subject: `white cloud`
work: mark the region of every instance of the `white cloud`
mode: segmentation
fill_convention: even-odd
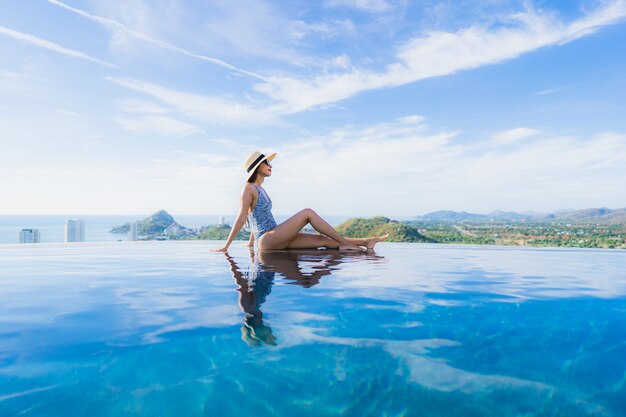
[[[496,145],[503,145],[513,143],[523,139],[537,135],[539,131],[535,129],[522,127],[517,127],[519,128],[510,129],[502,132],[498,132],[492,135],[491,140],[491,144]]]
[[[370,12],[386,12],[394,9],[391,3],[385,0],[328,0],[326,3],[327,7],[335,7],[339,6],[350,7],[363,10]]]
[[[107,80],[117,84],[153,97],[165,104],[175,109],[180,113],[192,119],[200,121],[221,124],[244,123],[256,123],[269,124],[275,122],[275,117],[270,111],[242,104],[229,99],[182,92],[139,80],[124,78],[107,77]]]
[[[497,208],[515,210],[553,210],[560,207],[617,206],[624,205],[621,180],[626,164],[626,135],[614,133],[601,134],[587,138],[561,137],[538,132],[534,141],[521,141],[517,147],[479,147],[459,144],[461,138],[456,132],[430,132],[422,124],[412,125],[396,122],[359,129],[346,129],[294,142],[277,149],[273,175],[268,184],[277,212],[286,214],[308,206],[326,214],[393,215],[415,215],[441,209],[489,212]],[[304,180],[307,192],[298,192]]]
[[[25,72],[4,71],[0,71],[0,90],[5,99],[13,95],[24,96],[36,96],[40,94],[42,84],[44,80],[40,76],[35,76]]]
[[[626,15],[626,1],[618,0],[595,10],[589,14],[569,24],[564,23],[553,16],[534,10],[530,10],[510,16],[496,28],[476,25],[456,32],[431,32],[427,36],[412,39],[397,48],[396,61],[391,63],[381,72],[355,68],[345,72],[319,75],[309,79],[278,75],[267,77],[267,82],[256,85],[255,90],[267,95],[277,101],[281,110],[287,113],[294,113],[313,107],[346,99],[362,91],[402,85],[431,77],[442,76],[511,59],[547,46],[563,44],[593,33],[604,26],[620,22]]]
[[[241,54],[286,61],[293,66],[306,66],[309,75],[312,68],[317,69],[313,76],[300,76],[283,72],[265,70],[263,75],[236,66],[214,57],[197,53],[160,39],[155,35],[138,31],[116,20],[100,16],[68,5],[58,0],[47,0],[52,4],[96,22],[124,36],[128,36],[161,48],[217,65],[235,72],[262,80],[253,87],[270,106],[262,113],[283,114],[296,113],[344,100],[366,90],[395,87],[433,77],[449,75],[461,71],[502,62],[547,46],[563,44],[593,33],[603,27],[623,20],[626,15],[626,0],[616,0],[602,5],[579,19],[568,23],[549,13],[530,9],[506,17],[489,25],[476,24],[454,32],[435,31],[419,37],[415,37],[393,48],[394,56],[380,71],[353,64],[351,57],[343,52],[334,57],[320,56],[305,56],[288,48],[289,39],[299,40],[311,34],[328,38],[355,30],[355,24],[349,19],[312,22],[286,19],[285,13],[266,2],[246,2],[245,6],[222,3],[211,5],[213,13],[202,20],[203,34],[207,39],[204,44],[233,45],[228,51],[236,50]],[[327,6],[348,6],[374,11],[388,10],[391,6],[390,2],[371,0],[332,0]],[[229,100],[229,107],[240,107],[235,113],[250,110],[248,106]],[[152,27],[144,20],[151,20],[139,12],[138,26]],[[226,117],[222,121],[236,120]]]
[[[329,63],[331,68],[335,68],[346,69],[350,68],[351,64],[350,58],[347,55],[343,54],[345,55],[340,55],[333,58]]]
[[[204,153],[196,153],[193,155],[196,160],[212,165],[216,165],[218,164],[224,166],[228,166],[228,164],[234,162],[234,159],[230,156],[218,154]]]
[[[402,123],[409,124],[417,124],[423,122],[425,119],[425,117],[420,115],[410,115],[408,116],[402,117],[398,119],[397,120]]]
[[[32,76],[27,74],[10,71],[0,71],[0,79],[12,80],[24,80],[33,79],[36,78]]]
[[[555,93],[561,91],[567,87],[559,87],[557,88],[550,88],[535,92],[534,95],[547,95]]]
[[[32,45],[53,51],[64,55],[89,61],[112,68],[119,69],[119,67],[110,63],[93,57],[82,52],[67,48],[60,45],[38,37],[28,34],[13,30],[4,26],[0,26],[0,33],[18,40],[26,42]]]
[[[300,20],[293,21],[290,26],[291,26],[290,34],[297,39],[302,39],[308,36],[316,35],[325,38],[330,38],[347,34],[353,34],[356,30],[355,24],[349,19],[344,19],[340,20],[334,20],[330,22],[314,22],[310,23]]]
[[[149,101],[134,99],[126,99],[118,101],[120,106],[124,111],[130,113],[158,114],[164,114],[169,113],[171,109],[163,107],[159,105]]]
[[[154,38],[148,35],[132,29],[117,21],[103,17],[95,15],[86,11],[70,6],[58,0],[48,0],[48,2],[54,5],[77,14],[114,30],[119,34],[120,32],[127,36],[146,42],[158,47],[182,54],[186,56],[204,61],[230,70],[239,73],[260,79],[264,79],[262,76],[253,72],[237,67],[219,59],[190,51],[167,42]]]
[[[188,123],[166,116],[145,116],[137,118],[119,118],[115,120],[123,128],[134,133],[145,134],[155,134],[167,136],[175,136],[179,137],[188,136],[197,133],[204,132],[199,126]]]
[[[489,212],[495,209],[549,211],[563,207],[624,206],[623,185],[626,163],[626,134],[606,133],[585,137],[562,137],[543,132],[536,133],[532,141],[520,140],[515,147],[465,145],[461,133],[432,130],[424,123],[409,124],[399,121],[357,128],[349,127],[298,138],[266,150],[278,152],[272,176],[264,185],[272,197],[275,215],[290,215],[305,207],[312,207],[322,215],[367,215],[408,216],[443,209]],[[0,164],[6,212],[27,212],[42,207],[38,202],[44,201],[48,213],[107,213],[151,212],[161,207],[179,213],[236,213],[244,174],[241,163],[252,150],[228,139],[207,140],[207,151],[151,153],[147,160],[135,159],[132,163],[112,162],[95,166],[23,168]],[[65,199],[56,199],[60,192],[70,196]],[[155,163],[153,159],[166,159],[168,163]],[[66,190],[81,190],[69,195]]]
[[[623,200],[620,204],[613,194],[620,194],[620,178],[624,176],[623,168],[626,164],[626,135],[606,133],[583,139],[568,137],[556,137],[546,136],[513,149],[496,148],[476,157],[464,160],[463,164],[467,174],[463,185],[475,195],[491,202],[487,208],[504,207],[510,209],[519,209],[524,206],[528,209],[551,210],[562,207],[570,207],[583,208],[592,206],[623,205]]]
[[[54,112],[62,115],[72,117],[76,117],[81,116],[77,113],[69,110],[63,109],[55,109]]]
[[[211,2],[211,13],[207,15],[202,24],[203,29],[202,36],[206,39],[204,43],[208,48],[215,48],[221,46],[221,54],[235,54],[249,59],[253,57],[255,62],[265,59],[275,62],[280,61],[282,65],[302,67],[316,66],[320,57],[310,58],[294,49],[291,41],[298,40],[298,34],[304,34],[294,29],[294,20],[288,15],[290,6],[278,6],[275,2],[260,0],[241,0],[237,2]],[[299,8],[297,17],[302,15]],[[264,61],[259,65],[268,65]],[[321,26],[316,28],[323,30]]]
[[[153,156],[144,161],[140,153],[134,153],[135,157],[131,163],[115,162],[67,167],[57,166],[14,168],[9,169],[0,164],[0,184],[7,203],[1,208],[4,213],[25,214],[62,214],[66,213],[103,214],[150,213],[162,208],[174,213],[187,214],[213,214],[234,213],[237,208],[238,198],[243,182],[243,172],[238,161],[218,157],[213,161],[188,155],[167,154],[167,163],[153,163]],[[63,199],[58,198],[62,193]]]

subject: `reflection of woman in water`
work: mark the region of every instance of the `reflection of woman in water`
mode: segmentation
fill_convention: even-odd
[[[250,250],[250,266],[248,270],[240,268],[232,257],[226,253],[226,258],[230,265],[230,269],[238,287],[239,297],[239,305],[246,315],[242,329],[242,340],[251,346],[258,346],[263,344],[276,345],[276,339],[270,327],[264,324],[261,307],[270,293],[277,272],[292,283],[308,288],[317,284],[322,277],[331,275],[333,270],[338,268],[341,263],[359,258],[364,259],[369,262],[378,262],[386,258],[370,254],[359,253],[343,254],[336,252],[322,252],[301,250],[295,251],[260,251],[257,257],[254,256],[254,251]],[[300,261],[308,262],[308,272],[303,271],[300,265]]]
[[[268,195],[261,186],[265,179],[271,175],[272,167],[270,163],[275,157],[276,153],[267,156],[257,151],[252,154],[244,164],[247,174],[247,181],[242,190],[240,211],[235,221],[225,244],[222,248],[215,250],[225,252],[248,219],[253,233],[251,239],[257,239],[259,249],[300,249],[324,247],[345,250],[361,251],[360,245],[370,250],[379,242],[387,239],[387,235],[360,239],[343,237],[329,224],[310,208],[302,210],[278,226],[271,212],[272,202]],[[301,229],[309,223],[314,229],[318,231],[321,235],[314,234],[300,233]]]
[[[289,283],[298,285],[308,288],[318,284],[321,278],[332,274],[332,270],[342,263],[347,256],[334,253],[329,251],[325,252],[299,250],[295,251],[260,251],[258,254],[259,263],[269,270],[278,272],[286,279],[290,281]],[[303,271],[300,265],[299,261],[308,261],[312,264],[307,272]]]
[[[241,329],[242,335],[242,340],[250,346],[258,346],[263,344],[276,345],[275,338],[270,327],[263,324],[263,314],[260,308],[271,291],[271,287],[273,284],[275,272],[271,271],[256,262],[252,258],[251,268],[247,271],[241,271],[238,267],[233,258],[226,254],[226,258],[230,264],[232,273],[238,286],[239,298],[239,304],[241,308],[246,314],[244,321],[244,325]]]

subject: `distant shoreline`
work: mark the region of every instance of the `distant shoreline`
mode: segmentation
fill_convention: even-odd
[[[509,217],[521,216],[517,212],[494,212],[488,221],[484,216],[463,212],[442,211],[408,219],[404,216],[388,219],[394,223],[405,225],[413,229],[427,241],[446,244],[547,247],[561,248],[566,247],[620,249],[626,249],[626,217],[623,223],[619,217],[626,209],[613,209],[600,208],[569,212],[563,212],[553,218],[544,218],[540,221],[533,220],[515,221],[495,218],[494,214]],[[127,235],[122,233],[109,233],[112,228],[126,222],[142,219],[141,215],[50,215],[46,216],[32,215],[0,215],[0,244],[19,244],[19,231],[23,228],[38,228],[41,235],[41,243],[63,243],[64,218],[82,218],[86,220],[86,242],[98,242],[127,240]],[[197,228],[218,225],[221,217],[230,225],[236,216],[180,215],[174,218],[180,224],[187,227]],[[347,216],[324,216],[335,228],[351,219]],[[407,238],[406,231],[397,237],[398,241],[416,240],[421,238]],[[277,221],[281,222],[290,216],[277,216]],[[203,236],[211,240],[219,236]],[[361,219],[366,223],[375,218]]]

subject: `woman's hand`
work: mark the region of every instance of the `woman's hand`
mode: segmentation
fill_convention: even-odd
[[[227,252],[228,248],[229,247],[225,246],[224,247],[216,249],[213,249],[210,251],[215,252]]]

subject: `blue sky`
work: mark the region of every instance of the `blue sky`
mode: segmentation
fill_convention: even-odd
[[[163,208],[175,214],[235,213],[244,176],[241,164],[253,150],[278,152],[272,177],[264,184],[273,199],[275,212],[284,215],[309,206],[323,214],[409,216],[442,209],[488,212],[493,210],[542,211],[603,206],[625,207],[624,179],[626,175],[626,0],[540,1],[434,1],[336,0],[276,2],[260,1],[90,1],[25,0],[0,3],[0,188],[3,196],[0,214],[114,214],[149,213]]]

